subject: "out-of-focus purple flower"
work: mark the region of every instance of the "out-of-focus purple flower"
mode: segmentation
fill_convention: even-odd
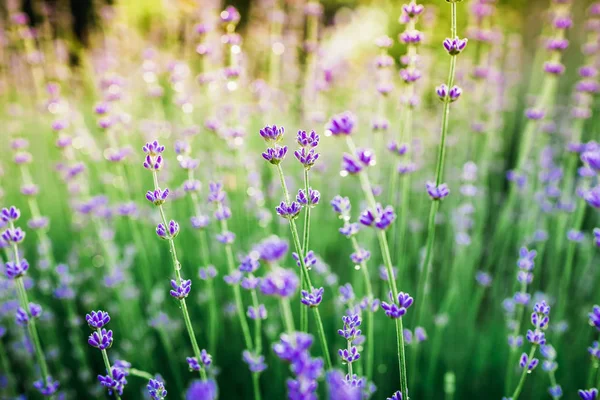
[[[492,276],[488,273],[483,271],[479,271],[476,275],[476,280],[478,284],[484,287],[488,287],[491,286],[492,280]]]
[[[353,131],[354,127],[356,123],[356,117],[350,112],[347,111],[343,113],[333,116],[326,126],[326,136],[329,135],[339,136],[344,135],[350,135]]]
[[[296,292],[299,282],[297,275],[291,270],[280,268],[269,273],[261,280],[260,289],[262,293],[269,296],[290,297]]]
[[[351,261],[356,264],[361,264],[369,260],[371,254],[368,250],[360,248],[355,252],[350,255],[350,257]]]
[[[519,252],[519,258],[517,262],[517,266],[522,270],[531,271],[535,266],[534,260],[537,254],[536,250],[529,250],[525,247],[522,247]]]
[[[23,308],[19,307],[16,312],[15,315],[15,320],[18,325],[23,326],[27,326],[29,322],[29,316],[27,312]]]
[[[17,262],[7,261],[5,264],[6,274],[8,278],[13,279],[22,276],[26,273],[29,268],[29,264],[26,259],[22,259]]]
[[[20,217],[20,210],[15,207],[16,206],[12,206],[8,208],[3,208],[0,212],[0,218],[3,222],[7,223],[8,222],[16,222]]]
[[[227,245],[232,244],[235,240],[235,236],[234,232],[226,231],[216,235],[216,237],[217,241],[223,244]]]
[[[581,155],[581,159],[584,163],[588,164],[590,168],[591,168],[597,172],[600,172],[600,148],[596,148],[596,149],[588,151],[583,152]]]
[[[569,241],[578,242],[578,243],[583,241],[585,237],[584,233],[580,231],[574,229],[570,229],[567,233],[567,238]]]
[[[600,247],[600,228],[596,228],[593,230],[594,238],[594,239],[596,246]]]
[[[207,227],[210,222],[210,220],[208,216],[204,215],[196,215],[198,216],[193,216],[190,218],[190,222],[193,228],[196,229],[202,229],[206,227]]]
[[[579,390],[578,393],[579,397],[583,400],[597,400],[598,396],[598,391],[595,387],[591,389],[585,390]]]
[[[259,373],[263,371],[267,368],[265,361],[265,357],[262,355],[257,355],[248,350],[244,350],[242,354],[243,356],[243,361],[248,365],[251,372],[255,373]]]
[[[559,62],[549,62],[551,61],[544,63],[544,71],[547,73],[555,75],[561,75],[563,74],[565,70],[565,66]]]
[[[593,207],[596,208],[600,208],[600,185],[599,185],[584,193],[584,200]]]
[[[43,396],[50,397],[54,395],[57,391],[60,385],[59,380],[54,380],[51,376],[47,376],[45,382],[41,379],[34,382],[33,385]]]
[[[360,400],[364,398],[361,392],[361,388],[351,385],[341,372],[337,370],[332,370],[327,373],[326,380],[328,388],[328,400]]]
[[[216,400],[218,392],[217,386],[214,380],[208,379],[204,381],[194,381],[187,391],[186,394],[186,400]]]
[[[342,157],[342,169],[345,173],[350,174],[357,174],[363,170],[363,165],[356,159],[351,155],[347,153],[344,153]]]
[[[527,119],[534,120],[539,120],[543,119],[545,115],[545,110],[530,108],[525,111],[525,115]]]
[[[38,217],[30,219],[27,223],[28,227],[33,230],[39,230],[47,228],[49,224],[49,219],[46,217],[40,216],[42,217]]]
[[[341,296],[341,300],[344,304],[349,302],[355,298],[355,296],[352,285],[350,283],[346,283],[346,284],[339,287],[339,292]]]
[[[4,241],[17,244],[22,242],[25,238],[26,234],[25,233],[20,227],[15,227],[17,228],[9,228],[2,232],[1,237]]]
[[[276,262],[285,256],[289,248],[288,242],[274,235],[272,235],[259,243],[255,248],[255,249],[259,254],[260,259],[268,263],[272,263]]]
[[[208,265],[210,266],[199,268],[199,270],[198,274],[200,279],[205,281],[211,279],[215,278],[217,276],[217,272],[216,268],[212,265]]]

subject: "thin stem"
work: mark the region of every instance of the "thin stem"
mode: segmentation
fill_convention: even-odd
[[[309,290],[312,291],[314,287],[311,282],[306,265],[305,264],[298,232],[296,225],[293,219],[289,219],[289,223],[296,252],[300,255],[299,260],[301,267],[301,272],[304,276]],[[318,334],[326,364],[328,369],[332,369],[332,364],[322,321],[317,307],[313,307],[313,311],[317,325]],[[289,194],[282,169],[280,164],[276,165],[276,166],[286,201],[289,205]]]
[[[406,364],[405,349],[403,331],[403,323],[401,318],[395,319],[397,341],[398,359],[400,375],[400,383],[401,391],[407,400],[409,399],[408,392],[408,382]],[[385,231],[378,229],[377,236],[380,245],[380,249],[389,279],[388,280],[393,297],[397,298],[398,292],[394,276],[390,252]],[[370,207],[375,210],[377,205],[368,176],[365,172],[360,172],[359,176],[361,187],[368,202]],[[351,137],[347,135],[346,139],[349,149],[352,153],[356,153],[356,147]]]
[[[17,293],[21,308],[27,313],[30,318],[27,324],[27,328],[31,339],[33,343],[37,360],[39,365],[44,385],[46,384],[49,374],[47,365],[35,323],[35,319],[31,316],[29,308],[29,301],[26,290],[24,285],[22,276],[20,276],[15,279],[15,283],[17,288]],[[19,265],[20,261],[17,244],[13,242],[12,249],[13,247],[13,255],[15,264]],[[11,220],[10,225],[11,229],[14,229],[14,224]]]
[[[180,300],[180,306],[186,327],[195,357],[199,361],[201,360],[200,351],[195,335],[187,307],[185,298]],[[173,266],[176,276],[176,281],[179,286],[182,280],[180,271],[181,269],[181,265],[178,259],[173,238],[169,235],[167,239],[169,243],[169,247]],[[159,205],[159,210],[163,224],[167,228],[168,226],[167,219],[162,205]],[[202,380],[206,380],[207,378],[205,368],[201,365],[199,372]],[[155,190],[159,189],[157,173],[153,170],[153,177]]]
[[[149,380],[154,379],[154,375],[151,374],[145,371],[139,370],[134,368],[130,368],[128,371],[130,375],[136,376],[141,378]]]
[[[420,325],[426,306],[426,299],[425,292],[428,285],[430,267],[435,239],[435,220],[439,207],[439,201],[433,200],[430,209],[428,227],[428,232],[426,244],[426,253],[416,295],[420,297],[417,303],[418,310],[417,315],[416,326]],[[438,187],[443,181],[446,152],[446,141],[449,123],[450,105],[450,98],[447,96],[444,100],[444,105],[442,119],[440,144],[438,149],[438,153],[435,174],[435,183]],[[454,84],[457,56],[451,54],[450,64],[447,81],[448,91],[452,88]],[[451,1],[451,38],[457,38],[457,26],[456,3]]]
[[[111,365],[108,356],[106,349],[102,349],[101,352],[102,356],[107,372],[110,376],[110,377],[114,379],[114,375],[113,374]],[[113,391],[114,394],[117,400],[121,400],[119,394],[115,391]],[[101,329],[99,328],[98,327],[97,331],[100,336],[102,336]]]
[[[309,204],[304,207],[304,216],[303,239],[302,247],[303,251],[303,256],[305,257],[308,251],[309,242],[310,226],[310,221],[311,207]],[[300,330],[304,332],[308,331],[308,321],[307,308],[300,302],[300,320],[301,326]],[[304,171],[304,182],[305,192],[308,199],[309,197],[309,170],[305,168]],[[306,284],[303,273],[301,276],[301,288],[306,289]]]
[[[511,397],[512,400],[517,400],[522,390],[527,376],[529,372],[528,366],[526,365],[523,369],[519,383]],[[533,345],[530,351],[528,358],[530,361],[533,357],[537,348],[537,345]]]
[[[367,346],[366,369],[366,374],[367,380],[371,380],[373,371],[374,343],[374,337],[373,332],[374,328],[373,323],[373,313],[370,309],[374,297],[370,280],[369,272],[368,271],[366,261],[360,263],[360,268],[362,271],[366,290],[369,301],[369,307],[367,315]],[[355,236],[351,236],[351,241],[355,252],[359,252],[360,248],[358,242]]]
[[[353,371],[352,362],[348,362],[348,373],[351,378],[353,375]],[[352,343],[349,339],[347,342],[347,349],[350,354],[350,352],[352,347]]]

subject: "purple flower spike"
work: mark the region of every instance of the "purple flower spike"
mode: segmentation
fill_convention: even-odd
[[[13,279],[25,275],[29,267],[29,265],[26,259],[21,259],[18,263],[9,261],[5,263],[6,274],[8,278]]]
[[[393,319],[399,318],[406,314],[407,309],[412,305],[414,301],[412,297],[406,293],[400,292],[397,297],[398,303],[394,302],[393,294],[390,291],[389,296],[392,303],[382,302],[381,306],[387,316]]]
[[[186,280],[184,278],[179,286],[175,280],[171,280],[170,285],[171,283],[172,290],[170,290],[170,295],[175,298],[181,300],[187,297],[191,290],[191,284],[192,284],[191,280]]]
[[[597,400],[598,398],[598,391],[595,387],[591,389],[585,390],[579,390],[578,393],[579,397],[583,400]]]
[[[101,331],[95,331],[89,336],[88,340],[88,344],[93,347],[97,348],[101,350],[104,350],[111,347],[113,342],[113,334],[112,330],[101,329]]]
[[[264,361],[265,357],[261,355],[257,355],[253,353],[248,350],[243,350],[243,361],[248,365],[251,372],[258,373],[264,371],[267,367]]]
[[[392,141],[387,146],[388,150],[395,154],[400,156],[405,155],[408,151],[408,144],[403,143],[401,144],[396,143],[398,142]]]
[[[351,155],[346,153],[344,153],[342,159],[342,170],[347,174],[353,174],[351,175],[357,174],[362,171],[363,167],[363,165]]]
[[[443,45],[449,55],[454,56],[460,54],[465,48],[469,39],[452,38],[447,38],[443,41]]]
[[[448,187],[447,184],[443,183],[438,186],[433,182],[430,181],[426,183],[427,194],[428,193],[432,200],[440,200],[448,196],[450,192]]]
[[[34,382],[33,385],[42,395],[46,397],[50,397],[54,395],[57,391],[60,385],[59,381],[55,380],[50,376],[47,376],[45,383],[42,378]]]
[[[393,397],[389,397],[385,400],[403,400],[402,393],[400,391],[396,391],[392,396]]]
[[[15,315],[15,320],[18,325],[23,326],[27,326],[29,322],[29,316],[25,310],[23,308],[19,307],[16,312]]]
[[[299,162],[307,169],[310,169],[315,163],[318,159],[320,155],[319,153],[316,153],[314,149],[308,149],[304,147],[295,151],[294,155]]]
[[[359,359],[360,355],[356,346],[351,346],[350,350],[346,349],[342,349],[338,350],[338,353],[341,358],[343,362],[349,364]]]
[[[7,229],[2,233],[1,238],[5,241],[11,243],[9,242],[15,243],[17,244],[22,242],[25,238],[26,235],[19,226],[16,228],[11,228]]]
[[[600,210],[600,185],[599,185],[590,190],[584,194],[584,200],[590,205],[595,208],[599,208]]]
[[[163,159],[161,155],[154,157],[149,154],[145,157],[143,165],[144,167],[145,168],[149,170],[154,170],[159,171],[162,167],[162,165]]]
[[[265,152],[262,153],[262,156],[265,160],[274,165],[277,165],[281,163],[285,157],[287,153],[288,147],[284,146],[275,145],[275,146],[271,148],[267,148]]]
[[[223,24],[231,24],[235,25],[239,22],[241,18],[240,14],[236,8],[232,6],[228,6],[227,8],[220,13],[220,18]]]
[[[462,93],[462,89],[457,86],[453,86],[450,90],[446,84],[442,84],[436,88],[436,93],[441,101],[446,102],[446,101],[453,102],[457,100]]]
[[[581,159],[584,163],[588,164],[589,167],[598,173],[600,173],[600,148],[595,148],[595,149],[588,151],[583,152],[581,155]]]
[[[399,37],[401,41],[407,44],[417,45],[420,44],[423,39],[423,35],[420,31],[416,30],[412,29],[414,30],[408,30],[401,33]]]
[[[178,223],[173,220],[171,220],[168,225],[168,227],[165,227],[164,224],[160,223],[157,226],[156,230],[156,234],[163,239],[167,240],[175,238],[178,235],[179,231],[179,227]]]
[[[320,137],[314,130],[307,134],[307,131],[299,130],[297,134],[297,143],[303,148],[307,148],[311,149],[317,147],[319,143]]]
[[[20,210],[15,207],[16,206],[12,206],[8,208],[3,208],[0,212],[0,219],[4,222],[11,222],[9,221],[16,222],[20,217]]]
[[[312,207],[318,204],[320,200],[320,192],[309,187],[308,196],[306,194],[305,190],[301,189],[298,192],[296,199],[298,203],[304,206],[307,205]]]
[[[361,215],[359,219],[360,223],[366,226],[374,226],[378,229],[385,230],[392,224],[396,217],[395,213],[392,206],[386,206],[385,210],[379,202],[375,210],[370,209],[366,209]]]
[[[278,127],[275,125],[270,126],[266,126],[258,132],[260,135],[268,144],[280,142],[282,140],[284,133],[284,127]]]
[[[596,228],[593,230],[595,245],[598,247],[600,247],[600,228]]]
[[[290,220],[296,219],[301,210],[301,205],[293,200],[289,205],[282,201],[279,206],[276,207],[276,211],[278,215],[279,215],[283,218]]]
[[[370,149],[358,149],[356,152],[356,156],[359,161],[366,167],[372,166],[376,164],[375,155],[374,151]]]
[[[544,71],[547,73],[555,75],[561,75],[563,74],[565,70],[565,66],[559,62],[546,62],[544,65]]]
[[[106,375],[107,376],[98,375],[98,379],[102,386],[106,387],[108,390],[109,396],[114,392],[119,393],[117,394],[122,395],[124,387],[127,383],[126,377],[127,373],[119,368],[113,366],[111,373]]]
[[[146,194],[146,199],[155,205],[160,205],[164,204],[170,192],[169,189],[166,189],[162,190],[159,188],[153,191],[148,191]]]
[[[261,280],[260,289],[262,293],[269,296],[288,297],[292,296],[297,290],[299,282],[297,275],[293,271],[285,269],[278,269],[278,270],[271,272]]]
[[[161,145],[155,139],[155,141],[147,143],[146,144],[146,145],[142,147],[142,150],[147,154],[153,157],[157,156],[165,151],[165,147]]]
[[[194,216],[190,218],[190,222],[193,228],[196,229],[202,229],[207,227],[210,222],[210,220],[208,216],[202,215],[197,215],[199,216]]]
[[[324,293],[324,288],[322,287],[317,289],[317,288],[313,289],[310,293],[308,291],[304,290],[301,291],[301,303],[309,307],[316,307],[322,302],[322,298]]]
[[[226,195],[224,191],[223,192],[223,187],[222,183],[218,182],[210,182],[209,184],[209,188],[208,201],[214,203],[223,203],[225,199]]]
[[[356,123],[356,117],[350,112],[346,111],[344,113],[333,116],[329,122],[326,127],[326,136],[331,135],[335,136],[350,135],[353,131],[354,127]]]
[[[593,325],[600,331],[600,306],[596,305],[593,308],[592,312],[588,314],[590,319],[590,323]]]
[[[151,379],[147,386],[148,393],[153,400],[163,400],[166,398],[167,394],[164,383],[158,379]]]
[[[95,329],[99,329],[104,327],[110,320],[109,313],[101,310],[97,311],[91,311],[88,315],[87,313],[85,318],[90,328]]]
[[[349,198],[336,195],[331,201],[330,203],[335,213],[340,214],[340,217],[345,217],[349,215],[351,208],[351,204]]]

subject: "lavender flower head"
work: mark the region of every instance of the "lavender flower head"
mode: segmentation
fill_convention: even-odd
[[[150,379],[147,387],[148,393],[153,400],[163,400],[167,397],[167,392],[165,388],[164,382],[158,379]]]
[[[325,135],[327,136],[331,135],[335,136],[339,136],[350,135],[353,131],[354,127],[356,123],[356,118],[353,114],[348,111],[344,112],[344,113],[333,116],[326,126],[326,131]]]
[[[260,287],[261,292],[265,295],[283,297],[290,297],[298,290],[299,280],[296,274],[290,270],[280,268],[269,273],[261,280]]]
[[[387,316],[393,319],[399,318],[406,314],[407,309],[412,305],[414,300],[411,296],[406,293],[402,292],[398,293],[397,302],[395,300],[391,291],[389,297],[391,301],[390,303],[385,302],[381,302],[381,306]]]

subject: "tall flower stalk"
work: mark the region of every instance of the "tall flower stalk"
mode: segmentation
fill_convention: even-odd
[[[397,298],[399,303],[404,293],[398,291],[395,280],[389,246],[387,241],[386,230],[392,224],[396,217],[392,207],[388,206],[384,209],[376,200],[368,175],[365,169],[375,164],[375,156],[372,150],[366,149],[357,149],[351,137],[355,123],[355,117],[347,112],[333,117],[328,124],[327,133],[335,136],[344,137],[350,154],[344,154],[342,161],[343,174],[358,175],[361,187],[369,208],[362,213],[359,221],[362,225],[375,227],[382,257],[389,278],[390,290],[390,298],[394,306]],[[401,392],[405,398],[409,400],[408,385],[402,318],[408,307],[404,307],[400,304],[403,313],[385,313],[395,320]]]
[[[163,207],[163,205],[169,194],[169,189],[160,190],[158,179],[158,171],[162,168],[163,162],[162,154],[165,148],[156,141],[145,144],[143,148],[145,155],[144,167],[152,172],[154,187],[154,191],[147,192],[146,197],[152,203],[159,208],[160,215],[162,223],[158,224],[156,232],[159,237],[168,241],[172,264],[175,274],[176,279],[171,281],[172,290],[170,292],[171,296],[179,300],[180,307],[196,361],[201,359],[201,352],[197,342],[187,307],[185,298],[189,295],[191,288],[191,280],[184,280],[181,275],[181,264],[178,258],[174,241],[179,232],[179,226],[176,222],[172,220],[168,223]],[[204,366],[200,365],[198,370],[202,380],[206,380],[207,376]]]
[[[34,348],[36,358],[42,379],[40,381],[36,381],[34,385],[43,395],[51,397],[56,391],[59,385],[58,381],[54,381],[49,373],[48,367],[40,339],[35,320],[39,317],[42,311],[41,307],[34,303],[30,303],[26,289],[23,281],[23,277],[29,268],[28,260],[20,258],[18,245],[25,239],[25,234],[20,227],[15,227],[15,223],[20,217],[20,212],[15,206],[2,209],[0,213],[0,220],[9,227],[3,231],[1,235],[2,240],[9,244],[13,252],[12,262],[6,262],[6,273],[7,277],[13,280],[16,288],[19,305],[16,315],[16,320],[18,324],[26,326],[29,336]]]
[[[274,125],[265,127],[260,134],[267,144],[273,144],[273,147],[269,147],[262,155],[265,160],[276,167],[281,186],[284,193],[284,199],[276,209],[277,213],[283,218],[288,220],[297,256],[297,261],[306,284],[306,288],[312,293],[315,289],[312,284],[306,263],[306,258],[308,253],[307,249],[303,248],[295,221],[304,205],[305,210],[318,202],[319,197],[319,193],[310,189],[302,195],[299,191],[298,198],[299,202],[291,201],[285,178],[281,164],[287,153],[287,146],[281,146],[278,144],[283,138],[284,129]],[[318,135],[311,137],[306,137],[306,145],[300,143],[302,148],[295,157],[305,166],[309,164],[314,164],[318,157],[313,148],[318,144]],[[327,368],[331,369],[332,365],[326,338],[322,321],[318,307],[312,307],[317,326],[318,334]],[[298,137],[302,137],[301,133]]]
[[[446,84],[439,86],[436,91],[438,96],[443,103],[443,109],[440,140],[435,173],[435,181],[427,183],[427,191],[432,200],[428,220],[425,256],[419,278],[418,293],[420,300],[416,317],[416,326],[420,325],[427,306],[427,299],[426,292],[428,285],[430,268],[432,261],[435,238],[435,227],[436,217],[440,204],[440,200],[448,195],[448,187],[443,183],[446,152],[446,141],[448,132],[450,112],[450,105],[460,97],[462,91],[459,87],[454,85],[457,58],[467,45],[467,39],[460,39],[457,34],[457,1],[453,0],[449,2],[451,7],[451,36],[443,41],[443,46],[450,56],[450,65]]]

